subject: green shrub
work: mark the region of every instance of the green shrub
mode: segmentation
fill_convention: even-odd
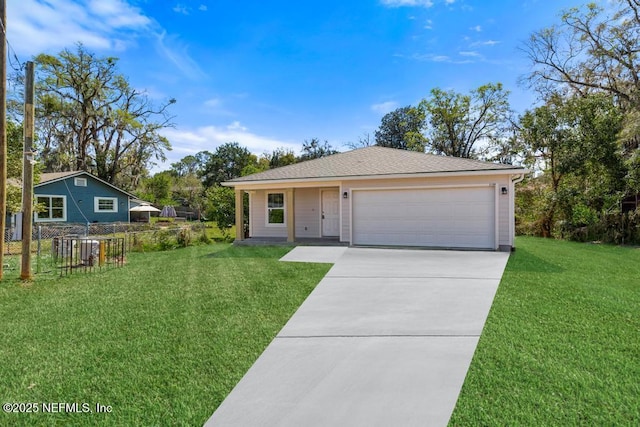
[[[207,244],[213,243],[210,237],[208,236],[206,227],[203,227],[201,232],[197,240],[202,243]]]
[[[180,247],[187,247],[191,245],[192,243],[191,229],[188,227],[182,227],[178,232],[176,237],[177,243]]]
[[[177,240],[171,231],[162,229],[154,232],[154,239],[156,243],[158,250],[169,250],[177,248],[178,244]]]
[[[594,224],[598,221],[598,216],[597,212],[593,209],[583,204],[579,204],[573,207],[572,212],[572,218],[571,222],[573,227],[581,227],[588,226]]]

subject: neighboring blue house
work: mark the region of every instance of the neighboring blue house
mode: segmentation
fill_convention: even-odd
[[[34,218],[35,223],[52,222],[83,223],[108,222],[130,222],[129,209],[133,206],[132,199],[136,199],[135,196],[108,183],[84,171],[74,171],[72,172],[46,173],[41,174],[40,183],[34,186],[34,193],[37,203],[44,206],[44,211],[35,213]]]

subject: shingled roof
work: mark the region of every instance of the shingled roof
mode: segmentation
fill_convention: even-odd
[[[443,156],[376,146],[371,146],[269,170],[230,180],[228,184],[263,181],[300,180],[300,179],[353,178],[360,177],[457,172],[475,172],[496,171],[500,173],[511,171],[515,173],[524,172],[525,168],[509,165],[499,164],[463,158]]]
[[[68,171],[64,172],[59,172],[43,173],[40,175],[40,179],[39,183],[42,184],[64,178],[72,176],[79,175],[83,174],[83,171]]]
[[[103,180],[88,172],[84,171],[68,171],[64,172],[59,172],[43,173],[40,175],[40,179],[39,183],[34,186],[35,188],[57,181],[63,180],[67,178],[78,176],[86,176],[90,177],[103,184],[113,188],[116,190],[125,194],[131,198],[136,198],[136,196]]]

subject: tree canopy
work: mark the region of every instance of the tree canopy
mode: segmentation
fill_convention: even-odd
[[[584,225],[585,212],[589,218],[596,218],[598,213],[618,208],[618,198],[624,189],[624,169],[617,143],[617,136],[622,124],[622,116],[610,96],[602,93],[581,97],[564,98],[560,96],[551,97],[546,104],[524,114],[520,120],[520,133],[528,164],[535,169],[544,171],[543,181],[549,184],[529,207],[543,235],[553,236],[557,218],[561,219],[564,230]]]
[[[36,57],[37,69],[37,102],[36,106],[37,136],[41,151],[41,160],[46,171],[85,170],[106,181],[127,188],[136,187],[139,178],[155,160],[165,160],[165,151],[171,149],[169,141],[157,132],[171,124],[171,117],[168,113],[168,107],[176,101],[172,99],[156,107],[145,94],[132,87],[127,78],[118,73],[116,57],[98,57],[79,44],[74,51],[66,49],[55,55],[40,54]]]
[[[23,145],[24,141],[23,134],[23,127],[11,120],[7,120],[6,124],[7,152],[7,178],[9,178],[7,186],[7,212],[15,213],[21,211],[21,204],[22,188],[17,184],[17,180],[21,182],[22,177],[23,159]],[[36,167],[34,172],[37,176],[39,168]]]
[[[304,141],[302,148],[302,154],[298,157],[297,161],[299,162],[314,159],[325,157],[339,152],[329,144],[326,140],[322,143],[318,138],[313,138],[309,141]]]
[[[419,107],[426,112],[428,127],[427,137],[429,149],[438,154],[467,158],[477,158],[481,153],[486,154],[490,145],[495,145],[504,139],[510,124],[509,120],[510,108],[508,99],[509,91],[505,90],[501,83],[489,83],[471,91],[469,95],[463,95],[452,90],[446,91],[436,88],[431,91],[430,97],[422,100]],[[479,149],[479,144],[485,142],[483,149]]]
[[[426,140],[422,132],[425,124],[425,113],[423,109],[412,106],[405,106],[385,114],[382,119],[379,127],[375,132],[375,144],[379,146],[423,152],[425,150]]]
[[[243,170],[256,161],[256,157],[245,147],[240,146],[238,142],[231,142],[219,145],[213,153],[205,152],[202,154],[206,159],[200,173],[204,187],[210,187],[232,179],[244,175]]]

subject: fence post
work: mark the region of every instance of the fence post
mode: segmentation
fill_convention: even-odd
[[[37,260],[36,273],[40,273],[41,269],[41,263],[40,265],[41,257],[41,240],[42,234],[41,236],[42,226],[40,225],[38,226],[37,239]]]
[[[89,230],[90,225],[87,221],[85,229],[85,237],[88,237],[89,236],[90,228]]]

